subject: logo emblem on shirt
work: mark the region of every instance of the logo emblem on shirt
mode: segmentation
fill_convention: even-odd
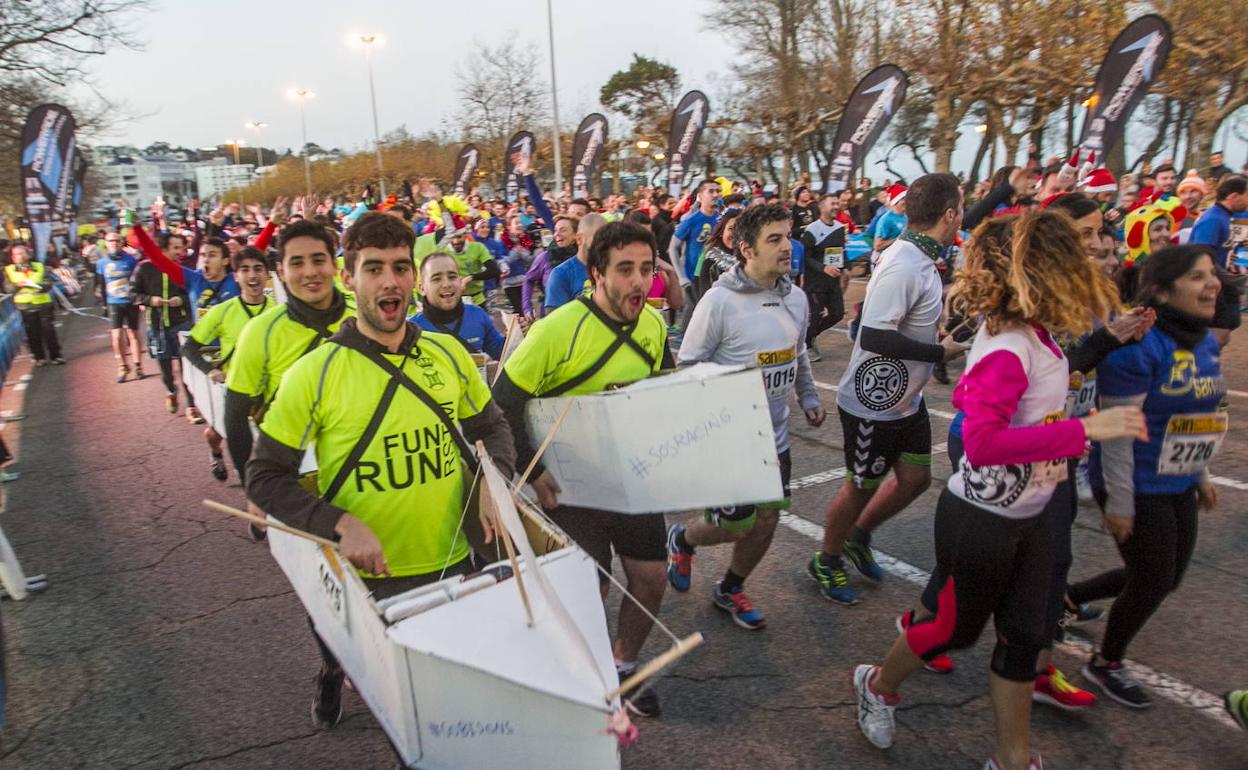
[[[965,495],[970,500],[1001,507],[1007,507],[1016,501],[1026,488],[1033,469],[1030,464],[1015,464],[996,466],[972,467],[963,456],[960,467]]]
[[[885,411],[897,405],[901,400],[907,389],[908,383],[908,372],[904,363],[897,359],[879,356],[869,359],[859,366],[854,378],[855,392],[861,404],[874,411]]]

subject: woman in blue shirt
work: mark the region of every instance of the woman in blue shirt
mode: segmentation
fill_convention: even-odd
[[[1144,263],[1136,292],[1137,304],[1156,309],[1156,326],[1136,345],[1115,350],[1098,368],[1098,389],[1102,407],[1133,404],[1142,406],[1147,421],[1148,441],[1118,440],[1101,442],[1090,463],[1093,488],[1103,509],[1105,527],[1116,540],[1125,566],[1070,587],[1069,596],[1074,603],[1115,597],[1099,652],[1083,667],[1083,673],[1110,697],[1132,708],[1146,708],[1152,699],[1122,666],[1127,647],[1169,593],[1176,589],[1191,558],[1196,541],[1198,508],[1213,509],[1217,493],[1209,480],[1207,466],[1222,442],[1228,423],[1227,413],[1218,409],[1227,390],[1219,366],[1218,345],[1210,329],[1221,287],[1211,248],[1200,244],[1164,248]]]

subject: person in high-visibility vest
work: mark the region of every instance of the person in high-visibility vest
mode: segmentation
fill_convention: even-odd
[[[43,366],[49,363],[60,365],[65,363],[55,329],[51,294],[52,276],[43,263],[32,260],[30,250],[24,245],[18,244],[11,247],[10,254],[11,263],[4,268],[5,292],[13,295],[13,301],[21,313],[28,346],[37,366]]]

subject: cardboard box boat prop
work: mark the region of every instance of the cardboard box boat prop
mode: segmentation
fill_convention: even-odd
[[[208,424],[222,437],[227,437],[225,422],[225,400],[226,386],[221,383],[215,383],[184,356],[182,360],[183,380],[190,392],[195,403]],[[306,474],[317,469],[314,447],[308,447],[299,472]],[[253,434],[258,434],[257,426],[251,425]]]
[[[703,363],[663,376],[648,379],[616,390],[565,398],[533,399],[525,412],[535,450],[557,422],[570,398],[574,401],[542,460],[561,487],[560,502],[572,505],[635,514],[727,506],[781,500],[783,496],[778,459],[761,373],[759,369]]]
[[[483,461],[482,494],[494,501],[502,529],[509,534],[523,558],[500,562],[477,575],[446,580],[375,602],[360,578],[335,549],[271,528],[268,539],[273,555],[314,621],[317,633],[332,651],[406,763],[413,768],[619,768],[619,740],[608,729],[611,715],[619,710],[618,682],[596,570],[592,559],[580,548],[566,547],[536,557],[503,478],[487,458]],[[514,568],[522,579],[506,576]]]

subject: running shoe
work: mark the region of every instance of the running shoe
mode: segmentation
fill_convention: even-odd
[[[814,343],[812,343],[807,346],[808,358],[811,363],[822,361],[822,355]]]
[[[825,598],[844,606],[854,606],[862,600],[860,594],[848,585],[848,576],[844,568],[842,560],[838,557],[830,564],[826,564],[820,559],[821,553],[817,552],[807,564],[807,575],[818,584],[820,592]]]
[[[1139,709],[1148,708],[1153,704],[1151,698],[1141,685],[1139,685],[1120,662],[1108,662],[1104,665],[1097,665],[1094,658],[1083,666],[1082,671],[1083,676],[1097,685],[1109,697],[1125,706]]]
[[[950,673],[954,670],[955,665],[951,657],[947,654],[942,653],[929,660],[924,662],[924,668],[928,671],[940,674],[946,674]],[[899,633],[904,634],[912,622],[913,616],[913,610],[908,610],[896,619],[896,626]]]
[[[1092,489],[1088,472],[1088,467],[1086,461],[1081,461],[1077,464],[1075,474],[1077,496],[1079,503],[1089,503],[1094,502],[1095,497]]]
[[[1064,603],[1063,616],[1059,624],[1063,628],[1068,626],[1081,624],[1094,621],[1102,617],[1104,613],[1104,609],[1086,603],[1075,605],[1067,598]]]
[[[950,379],[947,368],[947,364],[944,362],[939,362],[933,365],[932,380],[940,384],[946,385],[950,385]]]
[[[124,383],[129,373],[129,370],[127,366],[123,364],[118,366],[117,372],[116,383]]]
[[[871,744],[881,749],[888,749],[892,746],[895,729],[894,709],[900,700],[899,696],[888,696],[874,692],[871,688],[871,680],[875,677],[878,667],[864,664],[856,667],[853,676],[853,682],[857,697],[857,716],[859,728]]]
[[[633,714],[639,717],[653,718],[661,715],[661,707],[658,697],[653,688],[643,685],[640,692],[634,691],[633,695],[623,699],[624,707]]]
[[[63,357],[59,357],[59,356],[51,360],[52,365],[63,365],[67,362]]]
[[[186,419],[192,424],[199,425],[204,424],[205,420],[198,408],[194,406],[188,406],[185,415]]]
[[[1028,764],[1027,770],[1043,770],[1042,761],[1040,755],[1032,755]],[[984,766],[984,770],[1002,770],[1003,765],[999,764],[995,756],[990,758]]]
[[[851,540],[845,540],[843,547],[844,555],[855,567],[862,576],[875,583],[881,583],[883,579],[883,571],[875,559],[873,552],[870,546]]]
[[[673,525],[668,529],[667,544],[668,561],[667,566],[667,578],[673,589],[679,592],[687,592],[691,586],[691,565],[693,557],[693,551],[682,548],[677,544],[677,536],[686,529],[680,525]]]
[[[38,359],[34,362],[36,367],[44,367],[49,363],[45,360],[41,359]]]
[[[1224,700],[1228,712],[1241,728],[1248,730],[1248,690],[1235,690],[1227,692],[1224,696]]]
[[[136,380],[140,380],[144,379],[145,375],[142,368],[141,364],[136,364],[134,371],[134,375]]]
[[[1033,701],[1050,705],[1066,711],[1080,711],[1094,706],[1098,700],[1092,692],[1073,686],[1058,669],[1050,665],[1045,673],[1038,674],[1035,679],[1033,694]]]
[[[0,483],[8,483],[17,480],[21,476],[20,472],[4,470],[0,470]]]
[[[345,675],[342,669],[336,667],[332,669],[324,663],[316,678],[317,693],[311,705],[311,713],[315,727],[327,729],[334,727],[342,718],[342,686]]]
[[[226,481],[228,477],[228,473],[223,456],[219,454],[210,454],[210,469],[213,477],[219,481]]]
[[[749,598],[742,588],[732,593],[723,592],[720,581],[713,587],[712,600],[715,606],[731,614],[735,623],[747,629],[754,630],[762,630],[766,624],[765,619],[757,609],[753,607]]]
[[[165,398],[165,403],[167,411],[171,414],[176,414],[178,406],[178,403],[176,394],[168,394]]]
[[[264,542],[267,538],[267,528],[258,527],[258,526],[252,523],[248,523],[248,530],[251,537],[255,542]]]

